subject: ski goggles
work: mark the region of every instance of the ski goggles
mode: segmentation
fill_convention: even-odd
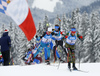
[[[76,31],[71,31],[71,33],[76,33]]]

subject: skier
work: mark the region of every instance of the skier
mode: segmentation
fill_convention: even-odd
[[[54,63],[57,59],[56,56],[57,54],[57,56],[61,62],[66,62],[64,61],[63,61],[57,51],[57,48],[59,44],[67,55],[65,48],[63,46],[63,37],[61,36],[62,32],[61,33],[59,25],[55,25],[55,29],[52,34],[54,35],[55,45],[53,48],[54,58]]]
[[[10,58],[10,54],[11,42],[10,37],[8,35],[8,30],[6,28],[5,30],[2,37],[0,39],[1,51],[4,61],[4,66],[10,65],[9,64]]]
[[[68,67],[70,70],[71,66],[71,60],[73,64],[73,70],[77,70],[76,66],[75,65],[75,45],[77,38],[77,37],[81,40],[83,40],[83,38],[80,34],[79,36],[79,33],[77,33],[75,28],[74,27],[70,29],[72,30],[70,31],[65,35],[66,41],[65,45],[67,53],[68,61],[67,59],[68,63]],[[72,57],[72,61],[71,59]]]
[[[37,63],[38,64],[42,62],[42,58],[38,55],[36,56],[34,60],[32,60],[35,53],[36,53],[37,49],[36,48],[34,49],[29,49],[29,53],[28,51],[26,58],[25,56],[25,63],[30,65],[32,61],[32,65],[33,64]]]
[[[40,51],[44,48],[45,54],[45,62],[48,64],[46,65],[50,64],[50,60],[49,62],[50,56],[50,50],[53,50],[52,35],[51,36],[52,28],[50,26],[47,31],[48,32],[44,32],[44,34],[40,37],[42,38],[40,44],[39,48],[38,48],[36,53],[34,54],[33,59],[35,58]]]

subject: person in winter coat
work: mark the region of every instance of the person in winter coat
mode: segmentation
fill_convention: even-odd
[[[70,29],[72,30],[70,31],[65,35],[66,41],[65,45],[67,53],[69,54],[67,54],[68,60],[67,59],[68,63],[68,67],[70,70],[71,66],[71,61],[73,64],[73,70],[77,70],[76,66],[75,65],[75,44],[78,37],[80,40],[83,40],[83,37],[81,35],[80,36],[78,32],[76,32],[76,29],[74,27]]]
[[[5,66],[9,65],[10,57],[10,52],[11,44],[11,40],[9,36],[8,37],[8,32],[9,31],[5,30],[2,37],[0,39],[1,52],[4,60],[4,66]]]

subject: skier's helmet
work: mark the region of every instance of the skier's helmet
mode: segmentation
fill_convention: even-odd
[[[60,30],[60,29],[59,25],[55,25],[55,29],[56,31]]]
[[[47,33],[51,33],[52,31],[52,27],[49,27],[47,31],[49,32]]]

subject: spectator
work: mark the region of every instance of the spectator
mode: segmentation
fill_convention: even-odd
[[[8,35],[8,30],[6,28],[5,30],[2,37],[0,39],[1,52],[4,60],[4,66],[10,65],[9,64],[10,58],[10,54],[11,42],[10,37]]]

